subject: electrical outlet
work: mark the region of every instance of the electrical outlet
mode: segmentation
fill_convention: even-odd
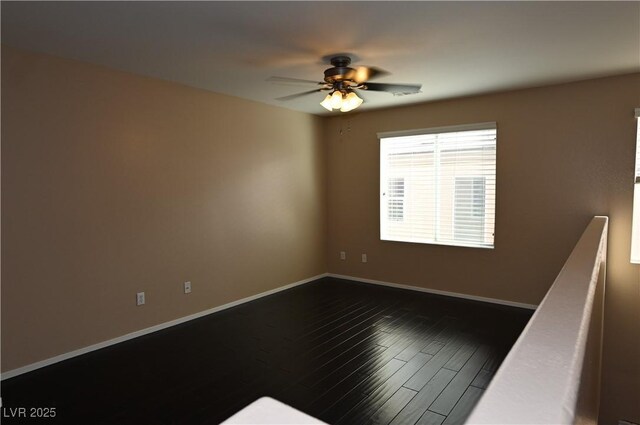
[[[139,306],[144,305],[145,303],[145,292],[140,292],[136,294],[136,305]]]
[[[184,293],[187,294],[191,293],[191,282],[189,281],[185,282],[184,283]]]
[[[346,260],[346,253],[345,251],[341,251],[340,254],[340,259],[342,260]]]
[[[367,263],[367,254],[362,254],[362,263]]]

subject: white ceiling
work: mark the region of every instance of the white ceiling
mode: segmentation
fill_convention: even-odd
[[[422,83],[422,94],[395,97],[387,93],[366,92],[364,109],[390,106],[640,71],[640,2],[247,2],[1,2],[2,42],[12,46],[105,65],[109,67],[315,114],[326,113],[318,104],[325,95],[318,93],[284,103],[274,99],[314,87],[268,83],[266,79],[273,75],[321,81],[326,65],[321,59],[329,54],[346,52],[357,56],[356,64],[375,66],[392,72],[376,82]]]

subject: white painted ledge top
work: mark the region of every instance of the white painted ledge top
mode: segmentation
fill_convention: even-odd
[[[276,424],[319,425],[327,425],[327,424],[312,417],[276,400],[269,397],[262,397],[244,408],[222,423],[222,425],[237,424],[251,425]]]

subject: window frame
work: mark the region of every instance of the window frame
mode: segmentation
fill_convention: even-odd
[[[630,262],[633,264],[640,264],[640,108],[635,108],[634,113],[636,120],[636,140],[634,168],[634,185],[633,189],[632,218],[631,243],[630,246]]]

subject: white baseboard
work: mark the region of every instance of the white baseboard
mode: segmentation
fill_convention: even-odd
[[[328,273],[327,276],[336,278],[355,281],[365,283],[391,287],[428,293],[477,301],[503,305],[533,310],[537,309],[537,305],[523,303],[484,297],[464,294],[440,290],[426,288],[375,280],[351,276],[336,274],[332,273]]]
[[[445,291],[412,286],[351,276],[329,273],[324,273],[251,296],[180,318],[127,334],[122,336],[85,347],[2,373],[0,380],[4,380],[50,365],[87,353],[145,335],[152,333],[217,312],[298,286],[325,277],[330,277],[409,290],[417,291],[496,304],[535,310],[537,305],[509,301]]]
[[[328,276],[328,272],[311,277],[280,287],[238,300],[187,316],[163,323],[137,331],[106,341],[95,344],[37,362],[5,372],[1,374],[0,380],[4,380],[56,363],[87,353],[145,335],[152,333],[192,320],[251,301],[289,289]]]

